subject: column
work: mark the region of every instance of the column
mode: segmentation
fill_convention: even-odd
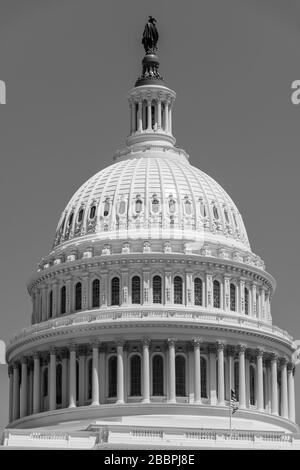
[[[210,371],[209,375],[210,381],[209,388],[210,404],[212,405],[216,405],[217,403],[216,382],[216,350],[215,345],[209,345],[209,365]]]
[[[8,367],[9,381],[9,424],[13,419],[13,368],[11,365]]]
[[[89,276],[88,274],[84,274],[82,277],[82,310],[87,310],[88,308],[89,289]]]
[[[20,363],[16,362],[13,365],[13,421],[14,421],[20,417],[20,385],[19,368],[19,364]]]
[[[61,353],[62,363],[62,408],[66,408],[68,400],[67,401],[68,393],[68,351],[64,348]]]
[[[265,290],[263,287],[260,291],[260,297],[261,315],[261,319],[264,321],[266,321],[265,302]]]
[[[224,307],[225,311],[230,311],[230,277],[226,276],[224,276]]]
[[[77,407],[76,406],[76,347],[72,345],[69,349],[70,353],[69,354],[69,408]]]
[[[147,268],[147,270],[143,269],[143,287],[142,300],[145,305],[152,303],[150,299],[150,272]]]
[[[278,399],[277,378],[277,363],[278,357],[274,354],[272,355],[271,364],[271,375],[272,389],[271,394],[272,392],[271,399],[271,406],[272,414],[277,415],[278,415]]]
[[[168,131],[171,135],[172,133],[172,104],[170,101],[168,108]]]
[[[292,363],[288,363],[287,369],[288,377],[288,403],[289,419],[294,422],[295,422],[295,395],[294,374],[294,364]]]
[[[168,338],[169,356],[169,398],[168,402],[171,403],[176,403],[176,379],[175,358],[175,344],[176,340],[172,338]]]
[[[49,385],[50,389],[49,398],[49,410],[55,410],[56,408],[56,351],[54,348],[50,350],[50,355],[49,376]]]
[[[208,308],[213,307],[213,283],[212,278],[213,278],[212,274],[206,274],[206,305]]]
[[[186,272],[186,295],[184,296],[186,299],[186,305],[189,306],[193,306],[194,304],[194,293],[192,277],[193,276],[192,272]]]
[[[33,365],[32,360],[29,365],[29,388],[28,411],[28,415],[34,414],[33,413]]]
[[[33,389],[33,413],[35,414],[40,412],[40,355],[37,351],[34,354],[34,368]]]
[[[84,346],[79,348],[78,352],[79,356],[79,396],[78,398],[79,406],[84,406],[86,397],[85,393],[86,381],[85,367],[86,359],[86,349]]]
[[[151,110],[151,101],[147,101],[147,129],[149,132],[152,128],[152,122],[150,121],[152,121],[151,117],[152,119],[151,113],[152,115]]]
[[[196,404],[200,404],[201,402],[201,368],[200,347],[201,341],[200,339],[196,339],[191,343],[193,344],[194,352],[194,403]]]
[[[239,300],[240,300],[239,304],[239,308],[238,310],[241,314],[245,314],[245,284],[244,280],[240,280],[239,285]]]
[[[165,304],[167,305],[172,303],[172,275],[171,271],[165,271]],[[162,300],[163,302],[163,299]]]
[[[24,357],[21,360],[21,377],[20,398],[20,418],[21,418],[27,415],[27,394],[28,390],[27,375],[27,359],[28,358]]]
[[[66,281],[66,314],[70,314],[71,312],[72,307],[71,303],[72,293],[72,282],[71,278],[67,278]]]
[[[256,284],[253,284],[252,287],[252,309],[253,317],[257,317],[257,313],[256,296]]]
[[[108,296],[107,294],[108,290],[107,283],[107,271],[103,271],[101,275],[100,288],[100,302],[101,302],[100,306],[103,307],[107,307],[107,300]]]
[[[143,339],[143,399],[143,403],[149,403],[150,401],[150,364],[149,353],[150,339],[146,337],[144,338]]]
[[[141,132],[142,130],[142,103],[141,99],[138,103],[138,131]]]
[[[58,316],[59,309],[58,306],[58,282],[56,281],[54,281],[52,285],[53,295],[53,315],[51,316],[56,317]]]
[[[282,358],[281,363],[281,416],[287,419],[288,419],[288,397],[287,376],[287,360],[284,358]]]
[[[269,413],[271,413],[271,382],[270,365],[269,361],[265,360],[264,361],[263,365],[265,368],[266,373],[265,380],[266,387],[265,394],[265,410]]]
[[[240,345],[242,346],[239,346],[239,406],[241,409],[246,408],[246,404],[245,383],[245,350],[246,350],[245,346]]]
[[[256,365],[257,377],[257,407],[258,411],[264,411],[264,398],[263,377],[263,350],[258,348],[257,353],[257,357],[256,361],[257,361]]]
[[[228,390],[228,400],[230,399],[231,395],[231,390],[235,391],[234,374],[234,348],[232,347],[228,347],[227,353],[228,361],[228,385],[229,383]]]
[[[121,287],[122,297],[121,301],[123,306],[127,306],[128,304],[128,288],[129,284],[128,279],[128,269],[122,269],[121,274]]]
[[[105,393],[106,379],[105,381],[106,375],[106,344],[102,343],[99,348],[99,367],[101,375],[100,386],[100,393],[99,398],[100,404],[105,402]]]
[[[217,343],[218,363],[218,405],[223,405],[225,404],[224,397],[224,344],[220,343]]]
[[[131,135],[134,131],[135,130],[134,121],[134,109],[135,107],[133,102],[131,101],[129,102],[130,112],[130,130],[129,134]]]
[[[161,119],[162,115],[161,108],[161,101],[159,97],[157,104],[158,121],[158,129],[161,130]]]
[[[99,406],[99,353],[99,345],[95,342],[92,346],[92,401],[91,405],[94,406]]]
[[[124,346],[124,342],[125,341],[121,340],[117,342],[117,404],[124,404],[124,352],[123,348]]]

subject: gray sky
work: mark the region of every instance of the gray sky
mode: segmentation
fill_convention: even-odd
[[[299,287],[300,256],[298,247],[300,223],[299,214],[299,134],[300,106],[291,105],[291,82],[300,78],[300,3],[296,0],[150,0],[0,0],[0,78],[7,83],[7,104],[0,106],[0,148],[1,162],[0,185],[1,215],[1,291],[0,338],[7,341],[10,336],[30,323],[31,303],[26,291],[26,282],[34,271],[40,258],[49,252],[60,213],[77,188],[89,177],[111,163],[114,151],[122,147],[129,128],[129,114],[126,95],[140,73],[143,50],[140,40],[145,22],[150,14],[158,19],[160,69],[167,85],[177,92],[174,114],[174,130],[178,145],[190,153],[190,161],[217,180],[232,197],[243,216],[253,251],[262,257],[278,283],[272,306],[274,323],[292,334],[296,339],[300,338]],[[7,424],[6,367],[0,365],[0,427]],[[297,419],[300,423],[300,371],[296,377]]]

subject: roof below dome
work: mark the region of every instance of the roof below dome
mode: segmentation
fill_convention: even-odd
[[[71,199],[62,214],[57,229],[54,246],[78,237],[106,239],[156,238],[165,239],[171,238],[202,242],[207,241],[243,250],[250,251],[250,246],[242,218],[233,201],[217,182],[200,170],[189,163],[184,153],[175,147],[151,146],[141,146],[134,150],[130,149],[123,159],[99,172],[82,185]]]

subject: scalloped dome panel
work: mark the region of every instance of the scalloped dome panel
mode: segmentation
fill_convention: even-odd
[[[61,216],[56,233],[54,247],[72,239],[95,237],[106,239],[116,238],[123,239],[130,238],[129,232],[140,232],[141,238],[146,238],[149,231],[156,227],[159,238],[168,238],[166,230],[186,230],[189,234],[203,232],[205,240],[244,250],[251,251],[243,220],[233,201],[218,183],[202,171],[190,164],[186,158],[179,158],[173,149],[158,151],[149,149],[115,163],[99,172],[82,185],[73,196]]]

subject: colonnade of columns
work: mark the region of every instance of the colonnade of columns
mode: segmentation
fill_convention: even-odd
[[[129,103],[130,109],[130,135],[135,133],[148,132],[155,130],[158,131],[162,131],[168,134],[172,135],[172,108],[173,102],[171,98],[155,99],[143,99],[142,97],[137,100],[130,99]]]
[[[238,396],[240,410],[248,408],[277,415],[295,421],[294,365],[285,358],[280,358],[275,354],[258,349],[249,349],[242,345],[228,346],[221,342],[216,343],[207,343],[199,339],[184,342],[171,337],[164,343],[145,338],[141,341],[126,342],[119,340],[114,343],[94,343],[90,345],[76,346],[60,349],[51,348],[50,354],[36,352],[32,355],[21,358],[9,366],[10,392],[9,422],[43,411],[51,411],[57,409],[57,364],[61,366],[61,398],[59,407],[94,406],[115,401],[118,404],[135,401],[147,404],[153,400],[153,384],[154,378],[153,357],[159,353],[163,358],[165,371],[162,375],[162,400],[171,403],[181,402],[196,404],[207,404],[221,406],[228,404],[230,389],[235,390]],[[140,374],[135,380],[141,380],[140,397],[130,397],[128,382],[130,375],[130,350],[141,352],[131,354],[139,354],[141,367]],[[106,385],[108,374],[108,360],[113,354],[116,358],[116,397],[109,397]],[[178,395],[178,383],[180,379],[176,361],[178,356],[184,357],[184,394]],[[86,394],[87,360],[92,360],[91,387],[91,395],[88,401]],[[45,363],[48,369],[47,392],[48,400],[46,406],[42,403],[44,399],[42,373]],[[249,380],[249,371],[252,366],[256,374]],[[253,392],[252,403],[249,397]]]

